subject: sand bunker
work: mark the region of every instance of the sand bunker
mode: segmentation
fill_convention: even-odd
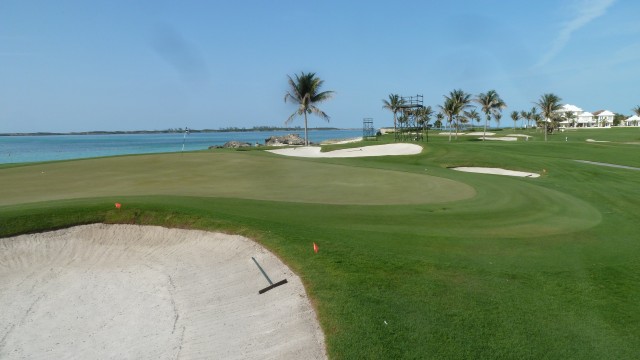
[[[469,172],[485,174],[502,175],[508,176],[525,177],[531,177],[536,178],[540,176],[539,174],[535,173],[517,171],[509,170],[498,168],[473,167],[457,167],[451,169],[465,172]]]
[[[410,155],[419,154],[422,150],[421,146],[414,144],[399,143],[397,144],[392,144],[378,145],[338,150],[327,152],[321,152],[321,147],[294,147],[267,151],[275,154],[287,156],[321,158],[339,158],[362,157],[387,156]]]
[[[94,359],[98,358],[167,359],[213,358],[230,359],[325,359],[324,338],[299,278],[271,253],[247,238],[216,233],[126,225],[95,224],[46,233],[0,239],[0,359],[39,358],[58,359],[63,358]],[[257,260],[274,283],[287,278],[288,283],[260,295],[257,291],[269,285],[251,257]]]
[[[507,137],[488,137],[484,138],[487,140],[496,141],[517,141],[517,138],[515,137],[505,136]],[[477,139],[484,139],[481,137]]]
[[[483,134],[483,132],[470,132],[472,133],[468,133],[465,135],[472,136],[482,136]],[[485,136],[493,136],[496,134],[492,132],[487,132],[486,131]]]

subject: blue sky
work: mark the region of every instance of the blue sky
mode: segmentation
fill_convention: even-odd
[[[392,126],[392,114],[382,108],[382,99],[393,93],[404,95],[424,94],[425,104],[436,107],[451,90],[461,89],[474,95],[495,88],[508,105],[501,124],[510,125],[509,112],[530,109],[541,94],[551,92],[588,111],[606,109],[628,115],[640,101],[639,81],[640,77],[640,2],[629,0],[586,0],[368,1],[291,1],[287,0],[205,1],[58,1],[0,0],[0,132],[119,130],[157,130],[187,126],[194,129],[282,125],[296,107],[283,101],[287,88],[287,75],[312,71],[325,80],[325,89],[336,91],[334,98],[320,106],[331,118],[330,127],[361,128],[363,117],[373,117],[375,127]],[[327,123],[312,116],[310,126],[323,126]]]

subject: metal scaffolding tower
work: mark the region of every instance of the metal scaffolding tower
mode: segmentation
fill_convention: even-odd
[[[415,95],[417,96],[401,97],[402,103],[400,110],[401,115],[398,117],[397,122],[395,136],[396,141],[423,141],[423,131],[426,124],[420,124],[420,112],[423,107],[423,95]]]
[[[364,118],[363,121],[363,140],[377,140],[376,132],[374,127],[373,124],[373,118]]]

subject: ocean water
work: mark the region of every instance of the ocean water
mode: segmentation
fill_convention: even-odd
[[[95,135],[58,135],[36,136],[0,136],[0,163],[19,163],[88,158],[95,157],[132,154],[139,154],[182,151],[184,143],[184,151],[202,150],[215,145],[222,145],[228,141],[236,140],[253,144],[264,144],[265,139],[274,135],[284,135],[292,133],[298,133],[304,137],[304,130],[298,131],[268,131],[234,132],[192,133],[186,136],[182,133],[160,134]],[[310,142],[318,143],[325,140],[354,138],[362,136],[362,130],[310,130],[308,134]]]

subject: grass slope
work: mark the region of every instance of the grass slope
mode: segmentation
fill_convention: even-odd
[[[548,144],[540,140],[542,133],[528,142],[481,142],[461,137],[458,143],[432,137],[420,156],[351,159],[295,160],[286,163],[294,174],[312,172],[315,176],[295,178],[303,182],[289,189],[297,194],[294,199],[257,196],[266,188],[261,181],[280,183],[291,171],[274,179],[253,176],[249,186],[239,182],[244,192],[256,188],[255,195],[233,197],[233,188],[219,193],[204,184],[217,178],[203,169],[201,178],[181,179],[182,185],[155,196],[151,191],[141,196],[117,193],[117,187],[98,197],[86,198],[96,192],[88,186],[83,194],[63,186],[57,188],[68,200],[38,202],[33,184],[4,182],[3,197],[25,187],[30,193],[0,208],[0,236],[99,221],[135,223],[218,230],[248,235],[270,248],[301,276],[314,303],[327,338],[329,354],[334,359],[372,358],[531,359],[634,359],[640,351],[640,239],[635,226],[640,213],[637,197],[640,172],[578,163],[573,158],[635,166],[640,165],[637,156],[629,155],[638,131],[578,130],[567,142],[563,134],[551,136]],[[359,170],[374,177],[388,177],[398,180],[384,192],[366,193],[389,205],[373,205],[351,202],[301,200],[305,191],[321,189],[336,167],[345,172],[356,171],[350,183],[369,181],[369,176],[357,177]],[[423,193],[398,178],[424,186],[437,179],[447,179],[447,184],[464,184],[474,188],[474,196],[455,197],[446,202],[430,203]],[[446,167],[463,165],[500,167],[545,173],[540,179],[527,179],[455,172]],[[217,153],[215,159],[229,159],[228,171],[237,171],[232,163],[282,167],[283,159],[251,152]],[[130,171],[139,171],[161,188],[162,180],[176,176],[170,169],[131,166]],[[349,187],[322,190],[325,196],[349,196]],[[48,163],[51,172],[83,162]],[[17,169],[32,168],[27,166],[0,169],[0,182]],[[144,160],[175,163],[170,155],[158,155]],[[613,143],[592,143],[584,141],[597,135]],[[104,163],[94,160],[87,163],[101,170]],[[125,204],[119,212],[112,207],[115,200]],[[312,254],[312,241],[320,246],[319,255]],[[213,154],[193,154],[201,160]],[[409,200],[425,197],[420,204]],[[225,186],[234,187],[233,181],[225,181]]]

